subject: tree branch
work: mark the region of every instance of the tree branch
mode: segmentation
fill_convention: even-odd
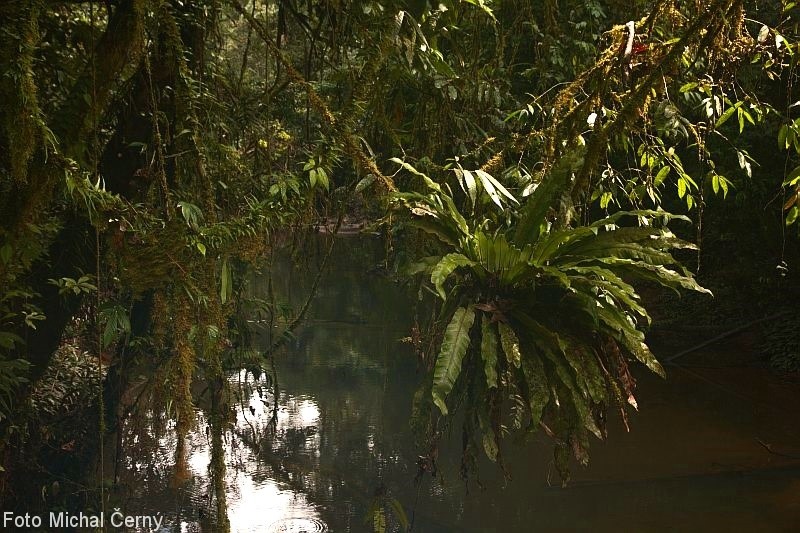
[[[144,15],[150,0],[122,0],[113,15],[106,30],[95,46],[94,61],[90,60],[73,87],[66,101],[50,121],[52,131],[60,144],[57,157],[40,154],[32,159],[28,184],[17,186],[13,192],[14,202],[8,226],[18,236],[26,223],[34,222],[50,205],[56,184],[63,176],[63,158],[74,159],[80,163],[85,161],[92,140],[104,118],[114,94],[121,81],[131,76],[138,68],[144,45]]]
[[[375,163],[361,148],[357,137],[334,116],[327,105],[300,73],[288,60],[270,37],[266,27],[246,10],[237,0],[228,0],[230,5],[248,21],[286,72],[292,82],[304,88],[314,109],[321,117],[326,125],[339,137],[343,139],[344,150],[358,167],[365,173],[372,174],[390,191],[396,191],[397,189],[392,179],[382,173]]]

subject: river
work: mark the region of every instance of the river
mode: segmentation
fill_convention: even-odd
[[[506,482],[496,464],[481,462],[478,478],[466,483],[460,478],[460,431],[452,434],[440,451],[439,477],[416,480],[418,455],[409,423],[412,396],[421,379],[415,354],[406,341],[412,323],[413,295],[376,268],[383,256],[383,242],[369,237],[340,237],[306,319],[288,344],[276,354],[277,402],[271,384],[242,371],[229,376],[236,402],[231,406],[231,429],[224,437],[227,507],[232,532],[265,532],[370,531],[374,518],[369,506],[382,494],[388,531],[399,530],[391,502],[395,499],[417,532],[542,531],[796,531],[800,524],[800,428],[797,403],[798,387],[758,367],[724,366],[724,352],[682,360],[686,367],[668,367],[668,381],[639,372],[639,412],[632,417],[629,434],[619,423],[611,423],[607,442],[593,441],[589,468],[574,467],[571,485],[562,489],[551,461],[551,447],[544,435],[535,435],[526,443],[507,442],[503,449],[512,479]],[[126,439],[130,457],[120,478],[128,488],[124,500],[128,514],[160,513],[166,515],[164,531],[212,531],[209,468],[211,445],[205,411],[199,408],[196,428],[189,436],[189,480],[180,485],[169,481],[175,442],[171,424],[161,425],[159,413],[150,413]],[[329,237],[321,237],[300,260],[278,260],[271,271],[276,299],[295,310],[306,299]],[[263,274],[253,274],[253,292],[264,297],[268,286]],[[256,344],[266,348],[270,337],[263,329]]]

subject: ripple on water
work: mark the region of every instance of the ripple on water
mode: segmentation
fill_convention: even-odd
[[[323,533],[328,531],[327,525],[321,520],[311,517],[291,517],[284,518],[273,523],[267,528],[267,532],[272,533]]]

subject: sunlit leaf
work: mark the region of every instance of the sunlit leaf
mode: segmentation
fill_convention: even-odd
[[[232,282],[231,277],[231,272],[228,260],[226,257],[222,263],[220,279],[220,300],[223,305],[230,299]]]
[[[463,179],[466,190],[469,197],[471,201],[473,206],[475,205],[477,196],[477,186],[476,181],[472,173],[468,170],[463,170]]]
[[[462,362],[470,342],[469,336],[475,317],[475,313],[472,307],[458,307],[445,331],[440,350],[435,364],[432,391],[433,400],[443,415],[448,414],[446,399],[453,387],[461,371]]]
[[[501,345],[506,356],[508,363],[514,367],[519,368],[521,363],[521,355],[519,343],[517,336],[511,327],[504,323],[498,323],[498,328],[500,335]]]
[[[458,253],[452,253],[443,257],[436,266],[432,269],[431,276],[431,281],[435,288],[438,295],[445,301],[446,295],[443,286],[444,283],[449,276],[456,268],[466,266],[473,265],[474,262],[462,254]]]

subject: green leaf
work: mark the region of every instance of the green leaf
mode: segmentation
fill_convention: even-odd
[[[718,175],[720,188],[722,189],[723,193],[723,197],[726,199],[729,188],[729,183],[730,183],[724,176]]]
[[[484,432],[482,438],[482,442],[485,452],[490,460],[496,462],[499,450],[496,437],[493,431],[489,430]]]
[[[618,274],[624,274],[644,280],[649,281],[653,281],[663,286],[675,289],[682,288],[711,295],[711,291],[699,285],[692,277],[678,273],[662,265],[654,265],[641,261],[613,257],[597,258],[593,261],[607,265]]]
[[[800,182],[800,166],[793,169],[787,176],[782,185],[785,186],[794,186]]]
[[[786,225],[790,225],[796,222],[800,213],[800,208],[795,204],[789,211],[786,217]]]
[[[409,221],[408,226],[416,227],[428,233],[435,235],[445,244],[452,246],[456,246],[459,239],[459,231],[446,223],[434,217],[418,217]]]
[[[130,321],[126,309],[120,305],[108,305],[101,310],[101,320],[106,324],[102,335],[102,345],[104,349],[109,346],[116,340],[120,334],[126,334],[130,332],[131,328]]]
[[[456,225],[458,229],[462,234],[467,235],[469,234],[469,228],[466,220],[456,207],[452,198],[448,195],[442,193],[442,199],[447,208],[449,214],[452,220]]]
[[[389,160],[400,165],[405,169],[414,174],[418,176],[422,177],[426,185],[431,189],[437,192],[441,193],[442,189],[440,185],[423,173],[419,171],[411,165],[400,159],[396,157],[394,157]]]
[[[596,233],[597,229],[593,228],[580,227],[556,231],[548,233],[539,238],[534,247],[531,256],[531,263],[538,266],[544,265],[551,260],[553,256],[557,255],[563,247],[566,247],[569,243],[577,241],[589,235]]]
[[[537,274],[541,275],[545,279],[551,279],[555,281],[565,289],[569,289],[571,285],[571,281],[568,275],[563,272],[561,268],[556,268],[548,266],[540,266],[536,268]]]
[[[411,277],[423,272],[430,272],[433,267],[441,260],[441,256],[429,256],[421,258],[419,261],[409,263],[407,266],[400,268],[404,276]]]
[[[642,210],[619,211],[605,218],[592,223],[589,228],[601,228],[615,223],[620,219],[624,217],[636,217],[640,219],[646,219],[661,218],[665,223],[674,220],[679,220],[687,222],[691,222],[690,218],[684,215],[677,215],[661,210],[650,210],[640,209]]]
[[[487,456],[491,461],[496,462],[499,451],[497,435],[490,421],[489,407],[487,401],[476,407],[478,423],[482,436],[482,445]]]
[[[605,231],[562,246],[558,251],[550,256],[551,265],[563,267],[583,261],[591,261],[608,257],[635,259],[654,265],[675,264],[675,260],[666,250],[673,248],[695,249],[694,245],[676,238],[671,232],[647,227],[625,227],[610,231]]]
[[[503,206],[501,198],[496,189],[492,181],[492,180],[487,179],[488,174],[479,170],[474,171],[480,179],[484,189],[491,199],[498,207],[502,208]]]
[[[557,378],[570,392],[569,398],[562,398],[571,402],[581,422],[585,427],[599,438],[602,438],[602,433],[597,426],[587,403],[585,387],[581,387],[577,381],[574,371],[567,361],[565,352],[568,344],[556,333],[530,317],[521,313],[517,315],[523,322],[530,332],[531,338],[537,347],[539,352],[550,362]]]
[[[685,196],[687,187],[686,181],[681,177],[677,180],[677,185],[679,198],[683,198]]]
[[[518,205],[519,203],[513,195],[496,179],[485,171],[479,169],[474,172],[480,177],[482,183],[489,193],[489,189],[487,186],[488,183],[492,189],[503,196],[512,203]],[[501,200],[498,196],[497,204],[502,207],[503,206],[499,203]]]
[[[438,357],[435,364],[432,391],[433,400],[443,415],[448,415],[448,410],[446,404],[446,399],[453,387],[461,371],[462,362],[470,342],[469,333],[474,322],[475,314],[473,307],[459,307],[455,312],[445,331]]]
[[[477,231],[473,240],[474,248],[471,254],[485,270],[498,275],[500,283],[507,286],[518,276],[529,270],[527,262],[529,257],[529,251],[523,252],[512,245],[502,233],[495,236],[488,236],[483,232]]]
[[[644,341],[644,335],[631,324],[625,314],[620,311],[601,306],[598,311],[598,315],[603,323],[611,330],[611,335],[619,342],[633,355],[641,362],[645,364],[649,369],[663,378],[665,378],[666,374],[662,366],[652,353]]]
[[[386,518],[384,509],[381,506],[375,509],[373,516],[373,533],[386,533]]]
[[[373,174],[369,174],[359,181],[355,188],[355,193],[361,193],[375,183],[376,178]]]
[[[536,353],[528,354],[522,359],[522,369],[528,387],[529,405],[531,417],[531,423],[532,429],[538,426],[545,408],[549,402],[550,398],[550,390],[549,385],[542,361]]]
[[[199,207],[191,203],[183,201],[178,202],[178,206],[181,210],[181,213],[188,226],[194,229],[198,228],[203,219],[203,213]]]
[[[446,296],[443,285],[449,276],[457,267],[470,266],[475,264],[474,262],[462,254],[458,253],[450,253],[442,258],[433,268],[431,274],[431,280],[438,294],[442,300],[446,300]]]
[[[567,360],[575,372],[576,378],[580,381],[583,388],[588,392],[593,403],[605,403],[607,399],[607,389],[605,377],[593,353],[589,353],[585,347],[578,345],[564,351]]]
[[[528,198],[526,202],[521,208],[521,216],[515,232],[513,241],[519,246],[536,242],[543,226],[547,221],[546,217],[551,208],[557,204],[560,197],[572,182],[574,173],[583,163],[586,148],[582,146],[573,149],[562,156],[542,179],[538,186]]]
[[[497,387],[497,382],[498,378],[496,369],[497,361],[497,339],[495,329],[486,314],[483,313],[481,327],[481,355],[484,362],[484,368],[487,386],[489,388]]]
[[[496,22],[495,16],[490,7],[487,5],[485,0],[462,0],[468,3],[478,7],[485,13],[494,21]]]
[[[0,249],[0,259],[4,264],[8,264],[10,262],[12,254],[12,248],[9,243],[5,243]]]
[[[230,299],[232,282],[231,276],[231,272],[227,258],[225,258],[222,264],[221,275],[220,298],[221,303],[224,304]]]
[[[715,127],[718,128],[722,126],[726,122],[741,105],[741,102],[737,102],[734,106],[728,107],[724,113],[720,117],[716,123]]]
[[[511,327],[504,323],[498,323],[498,328],[500,335],[501,343],[503,350],[510,365],[512,365],[516,368],[519,368],[521,364],[521,356],[518,337]]]
[[[330,185],[328,176],[325,170],[321,167],[316,169],[317,171],[317,179],[322,186],[328,191]]]
[[[5,349],[10,350],[17,344],[24,344],[23,339],[17,335],[13,333],[2,331],[0,331],[0,347]]]
[[[473,207],[475,206],[477,197],[477,184],[474,176],[471,171],[462,169],[461,174],[464,185],[465,190],[472,203]]]
[[[389,504],[395,517],[398,521],[402,531],[408,531],[410,524],[408,518],[401,503],[395,498],[389,498]]]
[[[593,266],[572,266],[564,268],[569,272],[579,274],[586,277],[573,280],[574,285],[581,288],[588,298],[594,298],[596,289],[598,287],[608,292],[618,302],[645,319],[650,324],[650,318],[644,307],[638,303],[639,297],[634,288],[609,269]]]
[[[789,145],[787,142],[788,131],[789,129],[787,124],[783,124],[779,129],[778,138],[778,145],[780,150],[788,149]]]

